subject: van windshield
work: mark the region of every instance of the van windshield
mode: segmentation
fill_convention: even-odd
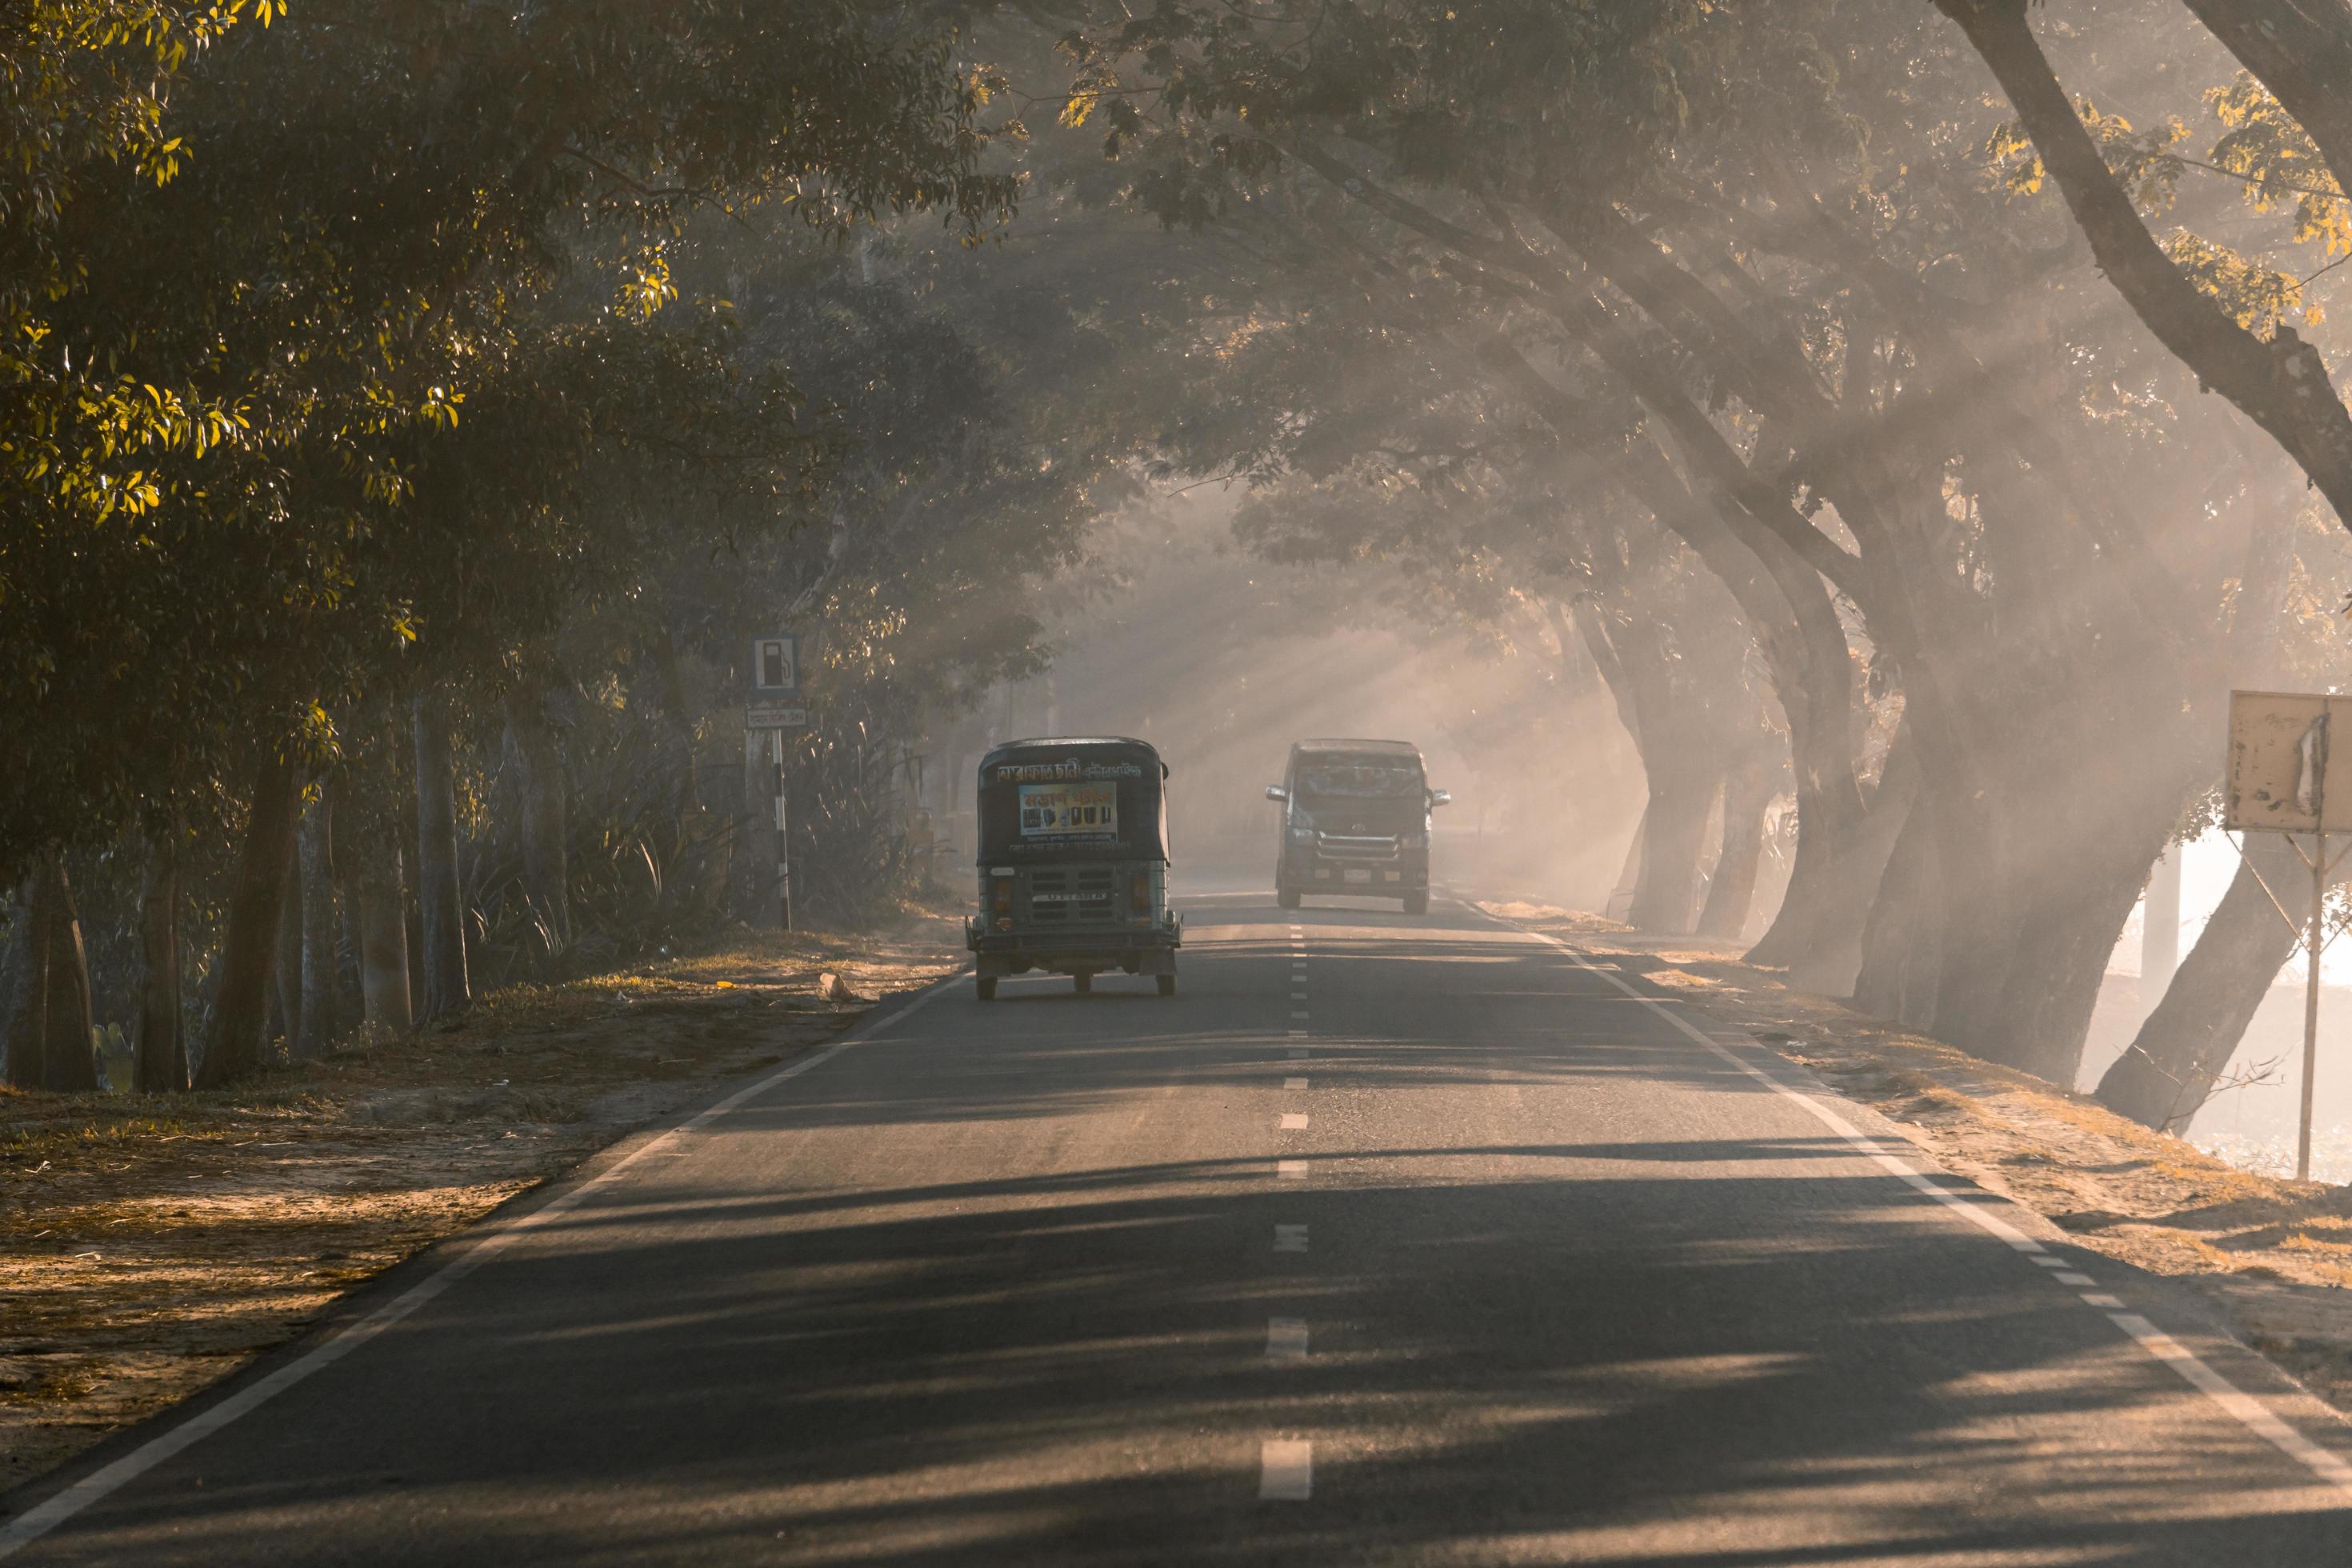
[[[1423,770],[1415,760],[1381,753],[1323,752],[1302,755],[1297,763],[1296,786],[1297,795],[1310,798],[1418,798],[1424,789]]]

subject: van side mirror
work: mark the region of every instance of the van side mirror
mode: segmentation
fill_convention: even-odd
[[[1449,791],[1439,789],[1430,791],[1430,805],[1433,807],[1446,805],[1452,804],[1452,797]]]
[[[1266,798],[1271,801],[1286,802],[1289,799],[1287,789],[1281,785],[1267,785],[1265,792]]]

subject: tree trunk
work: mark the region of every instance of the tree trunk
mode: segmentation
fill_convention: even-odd
[[[292,761],[273,758],[263,765],[257,779],[221,950],[214,1013],[195,1079],[199,1089],[220,1088],[253,1073],[262,1065],[269,992],[289,864],[294,858],[302,784],[300,770]]]
[[[2144,899],[2140,972],[2137,993],[2144,1019],[2164,995],[2179,964],[2179,948],[2184,845],[2171,844],[2149,873]]]
[[[699,814],[703,807],[697,774],[693,713],[677,656],[674,635],[667,623],[651,637],[651,650],[660,688],[659,700],[669,763],[672,816],[679,822]]]
[[[300,1035],[302,1026],[303,890],[299,849],[300,813],[298,807],[295,835],[295,853],[289,858],[284,872],[285,883],[279,906],[279,925],[274,950],[273,989],[277,1005],[277,1026],[289,1057]]]
[[[560,739],[546,716],[543,704],[514,700],[508,704],[508,735],[520,766],[520,831],[525,889],[534,914],[544,929],[547,951],[554,954],[570,945],[566,785]]]
[[[464,909],[457,851],[451,723],[447,697],[436,691],[417,696],[413,709],[419,849],[419,897],[423,918],[424,1004],[420,1026],[465,1010],[471,1002],[464,933]]]
[[[2113,1110],[2158,1130],[2178,1131],[2202,1106],[2235,1053],[2248,1026],[2301,939],[2295,922],[2308,920],[2310,876],[2290,846],[2273,836],[2247,836],[2253,840],[2229,889],[2157,1005],[2125,1052],[2104,1074],[2095,1094]]]
[[[2303,126],[2329,166],[2340,189],[2352,193],[2352,6],[2340,0],[2183,0],[2186,5]]]
[[[354,881],[361,932],[361,962],[364,1015],[369,1023],[403,1033],[414,1026],[405,910],[400,849],[396,842],[373,854]]]
[[[2036,908],[2017,923],[2005,996],[1994,1039],[1965,1043],[1979,1054],[2035,1074],[2069,1091],[2075,1088],[2085,1044],[2108,963],[2137,895],[2146,863],[2131,865],[2136,857],[2120,847],[2135,835],[2118,834],[2118,852],[2073,870],[2055,888],[2045,888]]]
[[[335,873],[331,857],[332,807],[331,793],[323,789],[303,812],[299,841],[301,891],[299,911],[299,1028],[289,1039],[289,1051],[297,1059],[311,1059],[324,1055],[339,1028],[336,1008],[339,967]]]
[[[179,827],[176,816],[171,828],[152,837],[141,904],[142,970],[135,1074],[137,1089],[144,1093],[184,1092],[190,1085],[182,1003],[179,948]]]
[[[1704,848],[1704,830],[1720,779],[1701,770],[1696,777],[1684,769],[1663,767],[1665,777],[1652,784],[1644,826],[1643,866],[1631,910],[1630,923],[1641,931],[1671,936],[1691,932],[1697,896],[1698,866]]]
[[[1725,777],[1721,848],[1697,926],[1701,934],[1737,941],[1746,928],[1751,912],[1761,858],[1765,813],[1770,804],[1776,781],[1760,758],[1751,756]]]
[[[13,1087],[32,1091],[43,1087],[46,1072],[46,978],[48,965],[47,926],[40,917],[35,879],[28,879],[10,900],[14,911],[5,959],[0,959],[0,1027],[5,1027],[5,1080]]]
[[[1648,807],[1645,800],[1643,811],[1638,819],[1617,877],[1608,893],[1603,913],[1608,920],[1629,923],[1633,895],[1640,883],[1643,850],[1647,832]]]
[[[1897,841],[1917,798],[1920,784],[1916,747],[1907,731],[1899,729],[1866,810],[1860,836],[1832,863],[1834,874],[1817,886],[1822,907],[1807,926],[1811,945],[1789,963],[1789,983],[1796,988],[1832,996],[1853,995],[1863,963],[1864,930]]]
[[[46,998],[45,1086],[54,1092],[95,1092],[100,1087],[96,1068],[92,996],[85,949],[62,856],[52,852],[41,870],[43,902],[48,927]]]
[[[1925,1033],[1935,1027],[1937,993],[1941,966],[1939,861],[1930,799],[1924,789],[1915,799],[1891,852],[1864,926],[1860,965],[1853,999],[1855,1009]]]

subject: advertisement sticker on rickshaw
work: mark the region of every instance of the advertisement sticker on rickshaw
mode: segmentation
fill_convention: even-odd
[[[1117,832],[1117,785],[1108,783],[1023,784],[1018,786],[1020,834],[1025,837],[1113,837]]]

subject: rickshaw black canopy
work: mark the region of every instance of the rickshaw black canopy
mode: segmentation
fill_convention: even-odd
[[[1031,739],[1007,742],[989,752],[980,764],[977,798],[979,864],[1169,859],[1163,782],[1168,771],[1154,748],[1140,740],[1108,737]]]

